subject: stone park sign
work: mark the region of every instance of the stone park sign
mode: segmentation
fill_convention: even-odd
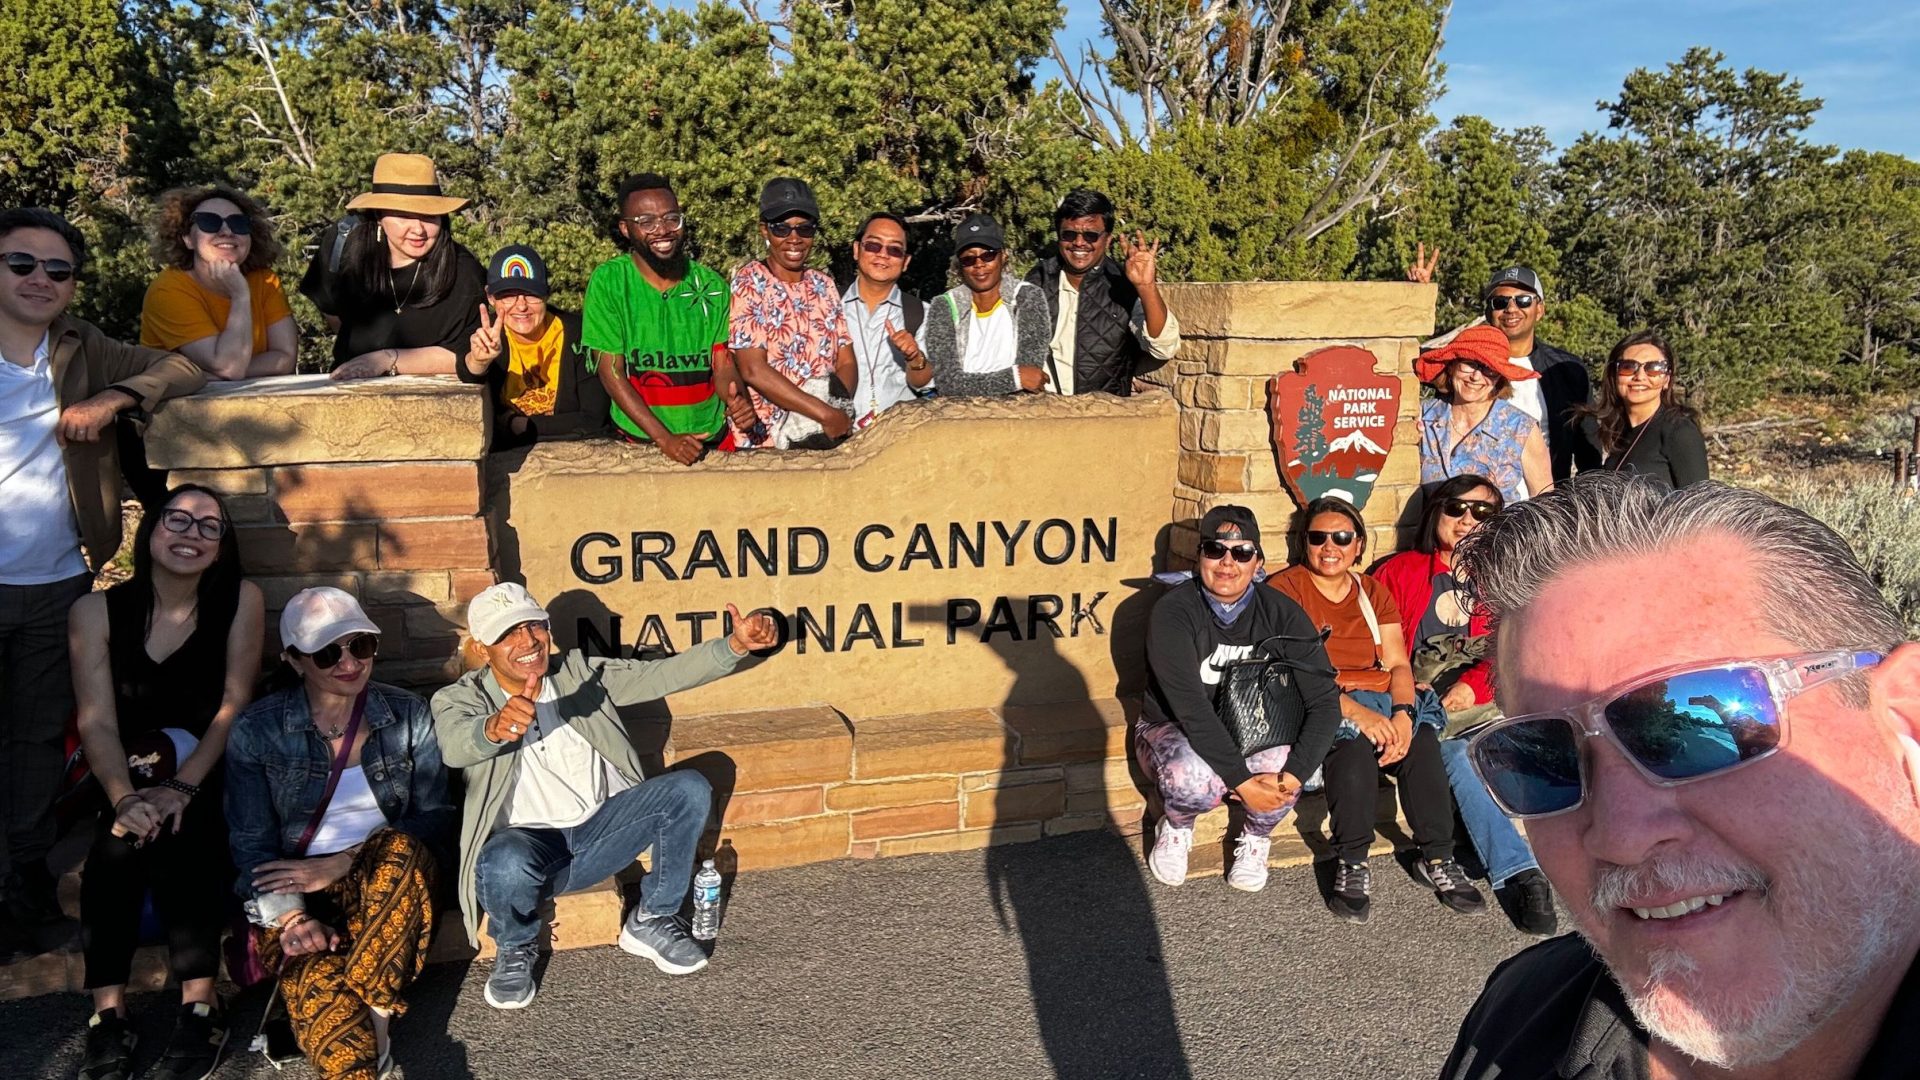
[[[1346,499],[1357,508],[1365,508],[1392,448],[1401,392],[1399,377],[1375,372],[1375,353],[1355,346],[1330,346],[1307,354],[1294,362],[1294,371],[1274,376],[1268,389],[1276,449],[1282,479],[1301,504],[1329,495]]]

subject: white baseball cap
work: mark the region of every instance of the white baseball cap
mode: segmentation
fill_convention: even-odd
[[[517,625],[530,621],[550,622],[550,614],[535,601],[523,584],[504,582],[490,587],[475,595],[469,603],[467,611],[468,626],[472,636],[486,646],[494,645]]]
[[[380,634],[381,630],[366,614],[352,595],[334,587],[314,587],[303,590],[291,597],[280,618],[280,636],[284,644],[304,654],[310,654],[356,633]]]

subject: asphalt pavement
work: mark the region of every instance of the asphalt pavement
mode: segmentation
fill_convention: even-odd
[[[595,1077],[754,1080],[941,1080],[1062,1077],[1071,1080],[1175,1080],[1303,1075],[1337,1078],[1433,1077],[1489,970],[1527,944],[1491,903],[1485,916],[1450,913],[1385,857],[1375,857],[1374,916],[1365,927],[1337,921],[1323,908],[1312,867],[1276,871],[1264,893],[1245,895],[1210,877],[1170,889],[1149,880],[1128,842],[1101,832],[974,852],[825,864],[743,876],[736,884],[712,964],[702,973],[673,979],[610,946],[558,953],[547,963],[538,1000],[522,1012],[495,1012],[480,996],[489,963],[433,966],[412,991],[412,1010],[395,1025],[397,1055],[410,1080],[582,1080]],[[0,1077],[74,1077],[89,1007],[80,994],[0,1004]],[[305,1077],[304,1064],[277,1074],[244,1047],[265,995],[248,995],[234,1005],[235,1035],[216,1077]],[[134,999],[142,1069],[159,1054],[174,1008],[163,994]]]

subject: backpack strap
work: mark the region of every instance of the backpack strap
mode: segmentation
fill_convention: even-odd
[[[925,303],[917,296],[903,290],[901,294],[904,328],[911,334],[917,335],[924,321],[925,315]]]

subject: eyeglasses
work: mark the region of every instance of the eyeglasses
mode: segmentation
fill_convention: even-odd
[[[961,254],[957,260],[959,265],[964,268],[970,268],[985,263],[989,264],[998,260],[1003,252],[996,250],[988,250],[977,254]]]
[[[1493,312],[1503,312],[1511,305],[1522,311],[1528,310],[1535,305],[1539,298],[1530,294],[1510,295],[1495,296],[1488,299],[1487,306]]]
[[[1305,534],[1309,546],[1322,546],[1330,541],[1335,545],[1343,547],[1353,543],[1358,534],[1351,530],[1324,531],[1318,530],[1308,530]]]
[[[1494,722],[1470,739],[1468,751],[1473,767],[1505,812],[1521,818],[1547,817],[1570,811],[1584,803],[1591,782],[1581,744],[1599,737],[1609,740],[1651,785],[1669,787],[1716,776],[1775,754],[1787,742],[1786,699],[1880,662],[1884,656],[1876,651],[1826,651],[1771,660],[1727,660],[1662,669],[1562,711],[1522,715]]]
[[[1484,522],[1499,512],[1500,507],[1492,502],[1480,500],[1467,500],[1455,498],[1446,500],[1440,508],[1447,517],[1458,518],[1470,512],[1476,522]]]
[[[1250,543],[1232,545],[1216,540],[1209,539],[1201,542],[1198,550],[1205,560],[1219,560],[1231,555],[1235,562],[1244,564],[1252,561],[1259,554],[1257,545]]]
[[[643,233],[660,232],[674,233],[683,228],[686,220],[684,215],[678,212],[661,215],[642,215],[621,218],[635,230]]]
[[[212,212],[194,212],[191,216],[192,226],[202,232],[211,235],[218,233],[224,223],[228,232],[235,236],[248,236],[251,232],[251,223],[249,218],[241,213],[223,216]]]
[[[228,525],[221,517],[211,516],[197,518],[187,511],[175,508],[163,511],[159,521],[170,533],[185,534],[190,529],[196,529],[201,538],[218,541],[227,533]]]
[[[802,238],[810,239],[816,237],[820,227],[814,222],[804,222],[797,224],[781,221],[763,223],[771,235],[777,238],[785,238],[791,235],[796,234]]]
[[[1664,360],[1642,361],[1620,359],[1612,362],[1612,368],[1615,374],[1629,376],[1641,373],[1651,376],[1661,376],[1669,374],[1671,370],[1670,362]]]
[[[1061,242],[1066,243],[1080,242],[1090,245],[1096,243],[1107,234],[1105,230],[1082,230],[1060,229],[1058,235]]]
[[[343,650],[359,660],[368,660],[377,655],[379,640],[377,636],[369,633],[361,633],[342,642],[337,641],[307,655],[317,668],[324,670],[334,668],[342,658]],[[300,655],[297,650],[290,650],[296,655]]]
[[[74,264],[67,260],[59,259],[40,259],[26,252],[9,252],[0,256],[9,270],[14,274],[21,277],[31,276],[36,267],[42,268],[49,280],[58,283],[67,281],[73,277],[76,271]]]
[[[884,244],[878,241],[870,240],[863,240],[860,245],[861,250],[867,254],[877,256],[883,256],[896,259],[904,258],[908,250],[903,246],[895,244]]]

